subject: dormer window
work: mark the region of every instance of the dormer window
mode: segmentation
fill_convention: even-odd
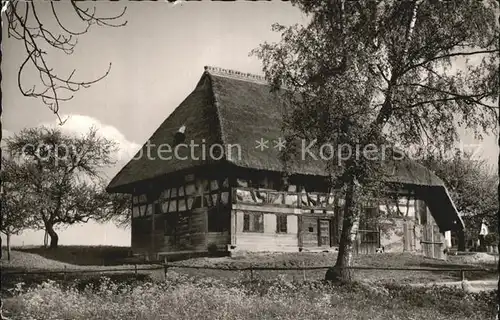
[[[177,145],[185,141],[185,134],[186,126],[184,125],[182,125],[175,134],[174,137],[174,141],[176,145]]]

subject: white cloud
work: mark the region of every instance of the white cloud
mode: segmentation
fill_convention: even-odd
[[[94,118],[88,116],[75,114],[71,114],[69,115],[64,115],[60,118],[68,120],[61,126],[59,126],[58,121],[51,123],[42,123],[41,125],[52,127],[57,127],[67,134],[71,134],[82,135],[88,133],[91,127],[97,128],[99,134],[103,137],[111,140],[117,143],[119,150],[116,156],[116,160],[120,162],[129,161],[137,152],[140,149],[141,145],[127,139],[115,126],[107,125]]]

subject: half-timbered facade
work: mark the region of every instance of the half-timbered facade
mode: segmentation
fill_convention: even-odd
[[[140,151],[112,180],[107,188],[108,192],[133,194],[132,223],[132,249],[135,253],[155,256],[176,253],[210,252],[214,250],[227,252],[250,251],[314,251],[335,250],[340,238],[342,198],[328,187],[325,166],[314,161],[293,161],[285,165],[281,159],[277,145],[282,137],[281,130],[284,101],[278,93],[272,92],[262,77],[207,66],[201,78],[194,90],[159,127]],[[395,201],[375,201],[370,204],[357,204],[357,209],[365,212],[364,216],[379,215],[380,211],[392,212],[385,219],[374,224],[360,220],[355,227],[355,248],[358,252],[393,251],[415,251],[434,257],[441,257],[446,233],[463,230],[464,226],[442,180],[424,167],[409,161],[392,164],[392,177],[386,182],[400,185]]]

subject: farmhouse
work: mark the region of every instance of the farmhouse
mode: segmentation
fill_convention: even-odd
[[[205,70],[194,90],[157,129],[139,152],[109,183],[107,192],[133,194],[132,223],[132,249],[135,253],[154,257],[176,253],[208,252],[214,250],[229,252],[248,251],[314,251],[335,250],[340,240],[342,198],[328,188],[325,166],[318,161],[281,161],[280,151],[283,141],[282,128],[284,100],[279,92],[271,92],[270,87],[261,76],[206,66]],[[379,248],[389,251],[407,251],[418,252],[431,257],[442,257],[445,240],[449,241],[450,231],[463,232],[464,226],[442,180],[420,164],[405,160],[390,163],[392,174],[387,183],[401,186],[393,189],[397,200],[390,203],[375,200],[370,204],[357,204],[358,209],[370,214],[382,209],[392,212],[390,228],[382,232],[384,221],[374,224],[359,221],[355,230],[355,250],[359,252],[374,252]]]

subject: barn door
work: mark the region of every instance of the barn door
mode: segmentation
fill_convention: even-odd
[[[443,244],[443,237],[439,231],[439,229],[437,225],[428,224],[423,227],[423,235],[421,243],[422,243],[422,249],[424,256],[431,258],[442,259],[444,254],[442,250]]]

